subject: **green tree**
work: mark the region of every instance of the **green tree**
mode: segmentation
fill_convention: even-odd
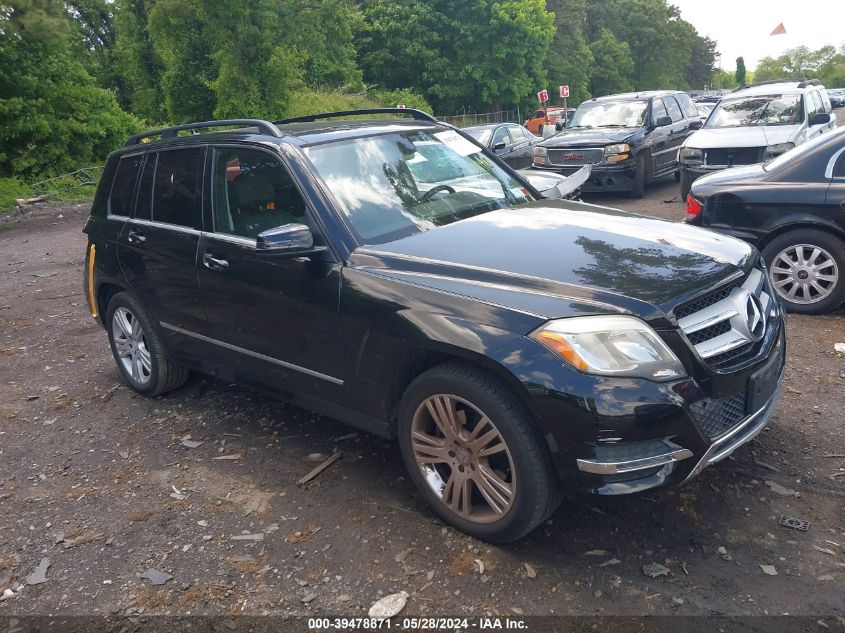
[[[593,95],[598,96],[630,91],[632,87],[630,79],[634,68],[634,64],[628,44],[617,40],[609,29],[605,28],[600,31],[598,39],[592,42],[590,46],[594,62],[590,88]]]
[[[735,80],[738,85],[744,85],[746,82],[746,67],[744,57],[741,56],[736,58],[736,63]]]
[[[816,78],[819,74],[834,68],[845,61],[845,55],[841,52],[837,52],[834,46],[826,45],[816,50],[812,50],[805,46],[801,46],[786,50],[782,55],[775,58],[765,57],[760,60],[755,71],[755,81],[761,81],[779,79],[805,79]]]
[[[584,35],[586,24],[586,0],[547,0],[547,9],[555,15],[555,33],[546,56],[545,65],[550,87],[556,96],[556,87],[566,84],[570,86],[571,103],[577,104],[591,97],[589,87],[593,60],[591,51]]]
[[[166,118],[162,88],[162,75],[164,71],[161,59],[154,49],[149,30],[149,14],[154,0],[116,0],[114,57],[116,65],[116,72],[120,74],[122,83],[125,88],[125,106],[135,114],[150,122],[157,123],[164,122]]]
[[[80,166],[99,162],[137,128],[138,122],[121,110],[113,94],[99,87],[82,64],[64,8],[60,3],[34,0],[15,0],[0,11],[0,142],[0,175],[27,178],[70,171]]]
[[[694,32],[690,50],[690,56],[685,75],[686,82],[689,88],[694,89],[703,89],[705,86],[710,85],[715,68],[714,67],[716,57],[717,43],[708,37],[703,37]]]
[[[728,89],[737,87],[736,78],[734,73],[730,73],[722,69],[718,69],[713,72],[710,86],[714,89]]]

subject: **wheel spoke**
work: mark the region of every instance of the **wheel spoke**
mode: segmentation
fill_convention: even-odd
[[[474,483],[492,510],[498,515],[503,514],[511,504],[513,496],[511,486],[499,478],[492,470],[487,467],[481,467],[476,472],[473,478]]]
[[[148,349],[144,346],[140,346],[138,349],[138,355],[143,367],[147,374],[151,374],[151,356]]]
[[[132,328],[127,318],[127,313],[122,309],[115,312],[113,320],[124,337],[129,338],[132,336]]]
[[[131,354],[131,350],[128,339],[122,337],[120,338],[115,337],[114,339],[115,349],[119,357],[124,358]]]
[[[831,259],[825,259],[820,263],[812,266],[813,270],[818,271],[823,270],[829,268],[835,268],[835,262]]]
[[[795,299],[798,288],[799,287],[797,283],[794,283],[791,288],[787,291],[786,297],[790,299]]]
[[[131,370],[133,378],[138,381],[142,381],[143,377],[142,368],[142,364],[140,359],[138,355],[134,355],[131,360]]]
[[[787,277],[778,281],[775,281],[773,285],[777,288],[781,288],[788,284],[792,282],[792,279]]]
[[[132,338],[136,340],[136,341],[140,341],[142,337],[142,330],[139,322],[137,318],[133,316],[131,324],[131,332]]]
[[[453,470],[443,490],[442,500],[449,506],[451,510],[460,515],[468,518],[472,511],[471,499],[471,493],[472,489],[470,480],[466,475],[455,470]]]
[[[811,266],[812,266],[817,259],[821,254],[821,249],[814,247],[809,258],[807,259],[806,263]]]
[[[433,421],[446,439],[453,439],[457,438],[458,432],[458,423],[456,418],[455,403],[453,399],[446,396],[440,396],[431,398],[425,402]]]
[[[438,439],[424,433],[418,432],[412,433],[412,446],[417,462],[421,464],[426,464],[449,463],[450,461],[446,444]]]
[[[838,276],[836,275],[817,274],[816,279],[820,281],[832,282],[836,282],[838,280]]]

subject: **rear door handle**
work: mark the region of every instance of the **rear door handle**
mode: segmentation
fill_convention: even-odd
[[[130,229],[128,233],[128,237],[127,238],[130,243],[135,243],[139,244],[145,242],[147,238],[140,232],[134,229]]]
[[[209,253],[205,253],[203,257],[203,265],[207,268],[213,270],[226,270],[229,266],[229,262],[222,258],[216,257]]]

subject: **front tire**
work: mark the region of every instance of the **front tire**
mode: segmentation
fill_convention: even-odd
[[[645,191],[646,170],[644,160],[642,156],[638,156],[636,159],[635,173],[633,179],[632,187],[628,195],[632,198],[643,198]]]
[[[552,466],[548,450],[521,404],[509,388],[491,375],[462,364],[449,363],[431,369],[414,380],[405,392],[400,407],[398,429],[401,452],[412,482],[437,515],[450,525],[477,538],[500,543],[516,540],[533,530],[554,511],[559,502],[560,482]]]
[[[146,396],[156,396],[181,387],[187,380],[189,373],[186,367],[170,359],[167,355],[162,341],[152,319],[145,308],[131,293],[124,291],[114,295],[108,304],[106,324],[111,349],[118,367],[127,383],[137,392]]]
[[[679,178],[680,184],[681,196],[682,202],[686,202],[688,196],[690,192],[693,180],[690,174],[681,168]]]
[[[762,254],[768,267],[769,277],[773,287],[789,312],[807,314],[821,314],[835,309],[845,302],[845,241],[826,231],[815,229],[797,229],[778,236],[763,249]]]

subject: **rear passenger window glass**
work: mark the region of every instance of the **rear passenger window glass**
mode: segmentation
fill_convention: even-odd
[[[661,117],[669,116],[668,115],[667,111],[661,99],[654,99],[652,105],[652,121],[655,122]]]
[[[152,153],[147,156],[142,172],[135,209],[135,219],[152,220],[152,204],[153,182],[157,157],[157,153]]]
[[[201,147],[160,152],[155,173],[153,199],[153,221],[190,227],[194,227],[194,214],[198,197],[203,155],[204,151]]]
[[[685,93],[680,93],[675,95],[680,106],[687,118],[698,118],[698,113],[695,105],[691,98]]]
[[[845,153],[843,153],[838,159],[834,166],[833,173],[833,177],[838,178],[845,178]]]
[[[830,101],[829,96],[826,90],[820,90],[819,94],[822,101],[823,109],[824,112],[832,113],[832,105]]]
[[[491,142],[491,147],[495,147],[497,144],[502,143],[508,144],[511,142],[508,131],[506,127],[502,127],[497,130]]]
[[[808,120],[812,118],[818,111],[818,105],[813,98],[813,93],[806,93],[804,96],[806,107]]]
[[[815,91],[816,92],[811,93],[817,112],[825,112],[823,103],[819,92]]]
[[[674,97],[670,96],[664,97],[664,103],[669,115],[674,123],[682,120],[684,116],[679,106]]]
[[[216,232],[231,234],[248,238],[255,238],[264,231],[291,223],[306,224],[306,206],[303,198],[292,179],[279,159],[266,152],[251,149],[231,148],[215,148],[213,190],[214,228]]]
[[[139,156],[124,157],[120,161],[116,171],[109,199],[109,206],[108,211],[110,215],[129,216],[132,210],[132,205],[136,182],[140,165],[143,157]]]

